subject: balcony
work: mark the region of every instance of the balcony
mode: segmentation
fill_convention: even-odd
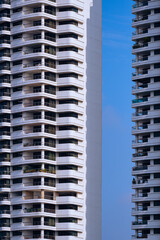
[[[6,183],[2,184],[0,184],[0,188],[10,188],[11,187],[10,184]]]
[[[10,175],[10,171],[6,170],[2,170],[4,171],[0,171],[0,175]]]
[[[133,179],[132,182],[133,185],[138,184],[143,184],[148,183],[148,179],[143,179],[137,180]]]
[[[28,169],[24,170],[24,173],[33,173],[37,172],[46,173],[54,174],[57,172],[55,170],[43,169]]]
[[[134,221],[133,220],[132,225],[137,225],[135,226],[140,225],[147,225],[148,223],[148,221],[146,220],[142,221]]]
[[[10,31],[10,27],[6,26],[0,26],[0,31]]]
[[[132,100],[133,105],[134,104],[138,103],[142,103],[148,101],[148,98],[146,97],[142,98]]]
[[[133,49],[143,48],[144,47],[148,47],[148,42],[144,42],[146,43],[136,43],[133,45]]]
[[[144,165],[146,166],[137,166],[132,168],[133,171],[141,171],[149,169],[148,168],[148,166]]]
[[[133,157],[143,157],[148,155],[148,153],[146,152],[141,152],[137,153],[135,153],[134,152]]]
[[[140,2],[136,4],[135,4],[131,7],[133,7],[133,9],[141,7],[148,6],[148,1],[143,1],[145,2]]]
[[[0,214],[10,214],[10,210],[8,210],[2,209],[4,210],[0,210]]]

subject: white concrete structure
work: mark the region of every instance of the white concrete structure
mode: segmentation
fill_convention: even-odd
[[[160,0],[140,1],[135,1],[132,11],[135,16],[133,20],[133,26],[136,30],[133,34],[133,39],[134,43],[133,48],[133,53],[136,57],[133,61],[133,68],[135,68],[132,79],[134,83],[133,89],[132,91],[135,98],[132,103],[135,112],[132,119],[135,124],[133,128],[133,134],[135,138],[132,145],[135,152],[133,155],[133,161],[135,165],[132,172],[134,177],[132,184],[135,193],[133,196],[132,200],[135,205],[132,211],[132,214],[135,218],[132,224],[132,229],[136,232],[132,239],[153,240],[160,240]]]
[[[44,239],[67,240],[101,240],[101,86],[101,0],[11,0],[0,0],[0,240]]]

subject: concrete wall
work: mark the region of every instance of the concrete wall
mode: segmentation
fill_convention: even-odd
[[[101,188],[102,166],[102,98],[102,34],[102,0],[88,0],[88,6],[90,9],[90,15],[87,20],[87,25],[86,60],[87,63],[86,68],[86,77],[87,75],[86,84],[86,129],[87,133],[86,138],[86,173],[87,177],[86,186],[86,240],[101,240]]]

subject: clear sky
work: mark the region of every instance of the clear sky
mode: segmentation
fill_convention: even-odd
[[[132,18],[131,13],[131,9],[133,2],[130,0],[103,0],[103,190],[102,229],[102,240],[127,240],[131,239],[131,165],[132,167],[131,160],[131,111],[131,85],[132,87],[131,78],[131,60],[132,62],[131,49],[132,44],[131,39],[131,22]]]

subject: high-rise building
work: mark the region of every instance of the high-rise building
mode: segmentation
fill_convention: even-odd
[[[0,0],[0,240],[48,239],[57,240],[101,240],[101,234],[101,0]]]
[[[154,240],[160,240],[160,1],[158,0],[137,0],[133,6],[132,11],[135,16],[133,20],[133,27],[135,28],[135,32],[133,32],[133,39],[134,43],[132,52],[135,56],[133,62],[133,66],[135,69],[132,79],[134,83],[132,92],[135,98],[132,102],[132,105],[135,110],[132,119],[135,124],[132,131],[135,138],[132,146],[135,151],[132,159],[134,163],[133,171],[132,172],[134,177],[132,184],[135,193],[131,199],[135,206],[132,210],[132,214],[135,218],[132,224],[132,228],[135,232],[131,239]]]

